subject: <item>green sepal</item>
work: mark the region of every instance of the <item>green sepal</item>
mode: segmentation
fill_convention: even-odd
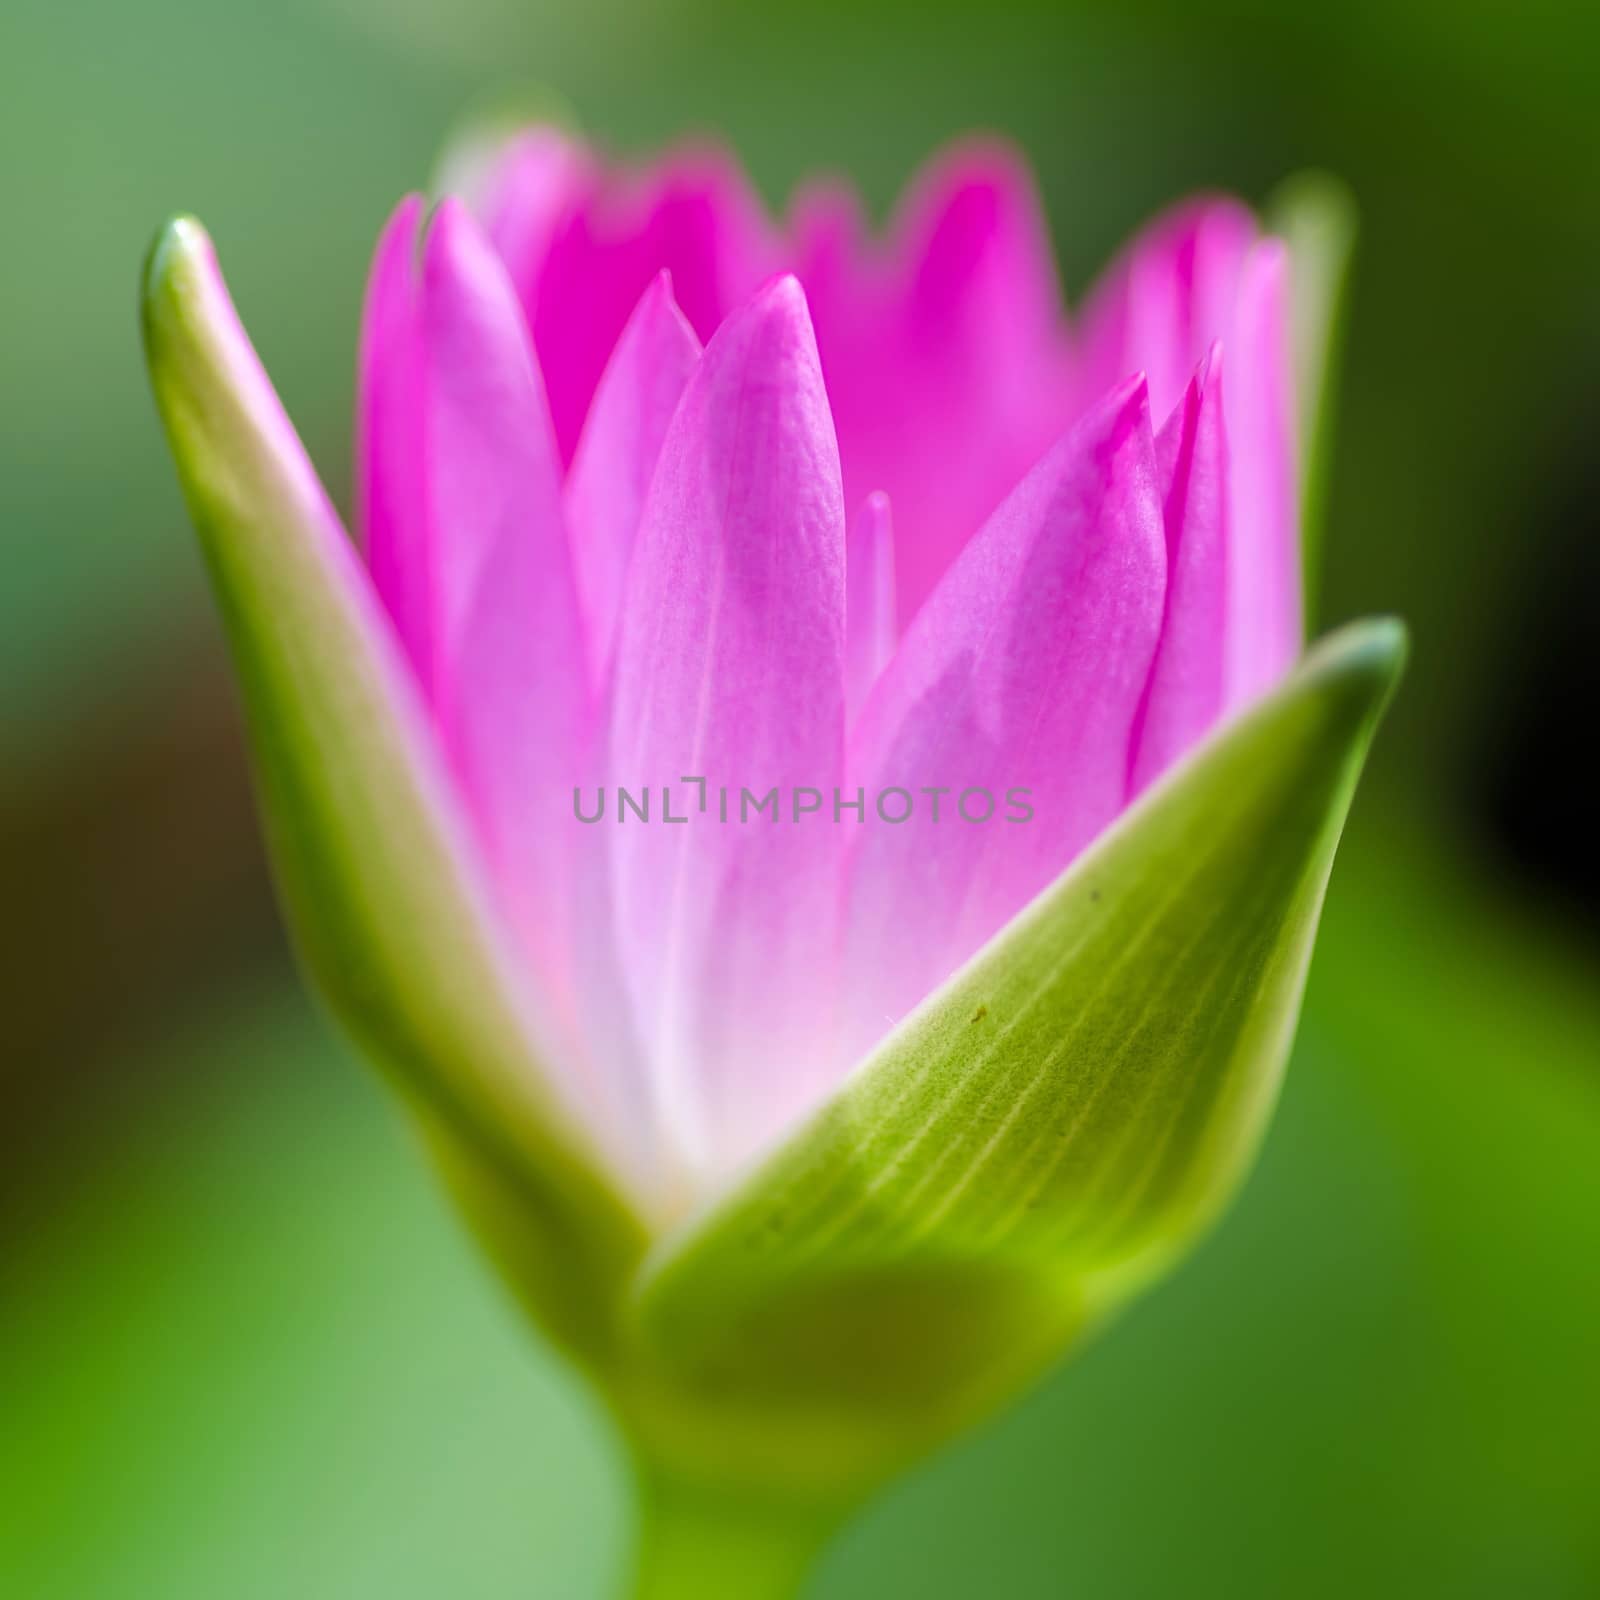
[[[545,1325],[565,1344],[589,1357],[609,1338],[617,1288],[643,1249],[644,1230],[608,1176],[594,1142],[541,1066],[538,1033],[452,807],[447,780],[398,648],[336,517],[234,314],[203,228],[179,217],[157,236],[146,266],[142,325],[153,388],[221,610],[240,685],[270,852],[296,946],[314,983],[369,1057],[385,1069],[410,1102],[467,1197],[491,1195],[496,1218],[515,1211],[518,1246]]]
[[[1313,171],[1296,174],[1278,187],[1265,209],[1265,220],[1270,231],[1284,239],[1289,249],[1290,281],[1291,350],[1294,367],[1301,492],[1301,547],[1307,618],[1314,618],[1332,450],[1335,404],[1345,333],[1347,296],[1358,225],[1354,198],[1342,182],[1329,174]]]
[[[726,1417],[727,1471],[779,1473],[795,1493],[865,1487],[985,1414],[1182,1255],[1242,1180],[1274,1100],[1299,1004],[1330,865],[1365,752],[1404,657],[1404,630],[1391,620],[1351,626],[1320,645],[1281,689],[1211,739],[1143,797],[1045,893],[897,1029],[817,1115],[721,1201],[654,1252],[640,1277],[636,1311],[642,1338],[702,1423]]]

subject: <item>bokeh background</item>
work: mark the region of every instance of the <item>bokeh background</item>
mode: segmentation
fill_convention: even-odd
[[[1010,133],[1035,161],[1072,297],[1140,218],[1192,186],[1226,185],[1254,198],[1308,164],[1346,178],[1362,212],[1321,586],[1323,621],[1387,609],[1411,620],[1416,649],[1339,859],[1287,1093],[1258,1172],[1221,1230],[1175,1278],[1027,1402],[902,1484],[841,1537],[816,1578],[816,1595],[1570,1597],[1600,1595],[1600,873],[1595,788],[1600,507],[1600,13],[1564,0],[1181,4],[1063,0],[1049,6],[593,0],[7,0],[0,21],[0,897],[0,1595],[23,1597],[601,1597],[620,1573],[629,1513],[619,1460],[595,1410],[523,1330],[438,1197],[397,1114],[314,1012],[291,973],[262,868],[221,642],[140,370],[134,301],[141,253],[158,220],[181,207],[208,221],[255,339],[330,483],[346,494],[355,333],[367,252],[394,197],[425,179],[445,133],[482,95],[537,82],[559,93],[595,135],[631,151],[689,130],[730,136],[774,204],[817,166],[854,174],[880,211],[929,147],[969,126]]]

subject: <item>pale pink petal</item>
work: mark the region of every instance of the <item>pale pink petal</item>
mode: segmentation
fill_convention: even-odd
[[[1164,513],[1167,559],[1167,588],[1162,633],[1133,748],[1130,787],[1135,795],[1208,731],[1223,708],[1226,659],[1228,449],[1223,417],[1221,345],[1212,351],[1157,437],[1156,450]]]
[[[864,786],[870,806],[849,858],[842,985],[848,997],[844,1042],[851,1054],[863,1049],[1047,885],[1125,803],[1130,740],[1160,632],[1165,564],[1161,503],[1145,388],[1127,384],[1076,426],[1003,504],[957,561],[913,624],[852,733],[849,783]],[[880,798],[888,788],[902,791],[884,811]],[[909,820],[894,822],[908,800],[914,805]]]
[[[420,195],[410,195],[399,205],[382,234],[369,277],[360,341],[355,489],[356,535],[378,593],[425,691],[432,683],[431,591],[423,476],[420,311],[416,266],[417,234],[424,204]]]
[[[610,661],[627,572],[647,490],[668,425],[700,353],[700,343],[674,302],[669,274],[661,272],[645,292],[622,335],[601,380],[575,455],[565,492],[567,522],[593,677],[600,682]]]
[[[1302,640],[1298,501],[1293,381],[1289,343],[1287,248],[1279,240],[1268,239],[1256,245],[1246,264],[1240,289],[1225,400],[1229,441],[1229,655],[1227,700],[1230,707],[1248,702],[1272,686],[1299,656]]]
[[[428,228],[423,269],[428,507],[433,551],[437,716],[515,919],[550,982],[559,985],[564,958],[568,871],[564,843],[570,824],[572,787],[584,777],[586,674],[560,500],[560,476],[540,379],[513,289],[494,251],[458,201],[445,201]]]
[[[893,534],[890,502],[884,493],[869,494],[850,523],[847,544],[846,666],[847,709],[852,720],[893,655],[897,640]]]
[[[665,1114],[689,1163],[738,1161],[812,1093],[821,1062],[812,1046],[827,995],[835,827],[820,821],[739,821],[742,789],[759,798],[776,786],[785,807],[796,786],[830,793],[840,770],[843,718],[844,518],[836,445],[803,294],[794,278],[780,279],[727,321],[710,341],[667,433],[639,532],[617,649],[611,771],[615,783],[652,793],[652,822],[614,825],[619,916],[642,1033],[652,1045]],[[673,786],[687,824],[662,823],[662,786]],[[707,809],[699,811],[684,777],[704,779]],[[721,790],[732,797],[729,822],[718,820]]]

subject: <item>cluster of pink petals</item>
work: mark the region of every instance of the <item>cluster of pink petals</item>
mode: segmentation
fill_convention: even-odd
[[[772,1137],[1057,875],[1147,784],[1224,715],[1277,680],[1300,647],[1298,540],[1284,249],[1234,200],[1192,201],[1136,239],[1069,325],[1030,181],[1006,150],[962,146],[920,175],[883,240],[870,236],[848,191],[813,189],[776,226],[726,158],[701,151],[621,172],[557,132],[534,129],[505,147],[472,204],[404,202],[381,239],[369,290],[361,359],[358,524],[372,579],[412,665],[553,1028],[569,1088],[680,1182],[718,1175]],[[738,790],[1029,789],[1028,824],[973,826],[921,806],[908,822],[857,821],[580,825],[573,788],[678,786],[687,774]]]

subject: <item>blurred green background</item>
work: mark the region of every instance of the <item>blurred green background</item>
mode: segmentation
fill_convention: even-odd
[[[1012,134],[1035,161],[1072,296],[1144,215],[1193,186],[1225,185],[1259,200],[1287,172],[1318,164],[1350,182],[1363,212],[1322,579],[1324,621],[1382,608],[1412,621],[1416,652],[1341,853],[1286,1097],[1257,1174],[1221,1230],[1175,1278],[1027,1402],[896,1489],[838,1540],[815,1581],[816,1595],[1578,1597],[1600,1594],[1600,893],[1592,779],[1600,590],[1600,203],[1600,13],[1566,4],[1162,4],[737,6],[723,0],[279,0],[8,1],[0,25],[0,539],[0,867],[6,1058],[0,1089],[0,1596],[602,1596],[621,1570],[629,1513],[619,1462],[595,1410],[523,1331],[438,1197],[396,1113],[312,1011],[289,970],[262,870],[221,644],[140,370],[134,309],[140,255],[157,221],[181,207],[207,220],[256,340],[329,483],[345,495],[358,302],[369,248],[395,196],[422,181],[449,126],[484,93],[534,81],[556,89],[595,135],[632,150],[690,129],[731,137],[774,204],[817,166],[852,173],[880,209],[931,145],[974,125]]]

